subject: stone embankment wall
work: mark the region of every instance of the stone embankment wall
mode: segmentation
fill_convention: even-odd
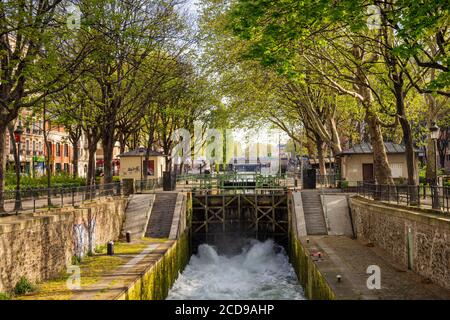
[[[450,215],[436,214],[431,211],[408,208],[379,203],[359,197],[354,197],[350,199],[354,227],[358,239],[367,241],[386,250],[395,262],[409,268],[440,286],[450,289]]]
[[[66,266],[71,264],[74,257],[82,257],[89,252],[95,250],[96,246],[104,245],[109,241],[118,239],[123,221],[127,198],[117,197],[101,199],[92,204],[86,204],[80,208],[69,208],[59,209],[33,214],[26,214],[13,217],[0,218],[0,292],[10,291],[21,277],[24,276],[33,282],[37,282],[59,276],[66,271]]]

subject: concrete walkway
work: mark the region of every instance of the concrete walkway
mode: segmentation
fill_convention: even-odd
[[[74,291],[71,300],[113,300],[120,296],[126,289],[130,285],[155,264],[165,253],[171,246],[174,241],[168,241],[163,243],[153,243],[148,246],[139,254],[122,255],[129,259],[127,263],[108,273],[102,275],[100,280],[93,284]]]
[[[375,299],[398,300],[403,299],[407,300],[416,299],[450,299],[450,291],[431,283],[426,279],[410,271],[391,263],[386,253],[381,249],[344,236],[306,236],[299,239],[309,252],[316,265],[335,293],[338,299]],[[367,268],[374,265],[380,267],[381,281],[381,289],[371,289],[367,288],[367,281],[372,272],[367,274]],[[341,282],[337,282],[337,275],[341,275]]]

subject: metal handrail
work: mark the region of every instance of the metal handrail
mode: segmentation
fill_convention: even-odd
[[[359,181],[357,188],[357,194],[366,198],[390,203],[394,203],[399,205],[404,204],[408,206],[417,207],[427,209],[434,209],[438,211],[450,213],[450,187],[445,187],[429,185],[428,186],[418,185],[397,185],[379,184]]]
[[[123,185],[119,182],[107,184],[99,184],[84,186],[70,186],[50,188],[29,188],[20,190],[20,202],[16,201],[17,190],[5,191],[2,195],[4,200],[3,209],[0,213],[2,215],[12,213],[18,214],[26,212],[35,212],[39,209],[49,209],[55,207],[63,207],[67,205],[73,206],[104,197],[113,196],[118,196],[122,195]]]

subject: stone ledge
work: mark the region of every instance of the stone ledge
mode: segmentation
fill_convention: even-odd
[[[432,210],[422,209],[398,205],[381,203],[377,201],[367,199],[359,196],[355,196],[350,198],[352,205],[356,205],[365,206],[370,205],[371,211],[394,216],[427,224],[431,226],[438,226],[441,228],[445,228],[450,230],[450,216],[443,214],[439,214]]]

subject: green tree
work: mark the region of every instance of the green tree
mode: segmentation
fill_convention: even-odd
[[[4,211],[3,204],[4,176],[5,162],[5,135],[8,125],[18,116],[20,109],[34,106],[50,93],[59,91],[79,76],[79,64],[89,52],[89,41],[83,46],[74,46],[74,31],[67,28],[66,2],[61,0],[42,1],[26,0],[24,1],[1,1],[0,6],[0,144],[0,211]],[[67,48],[71,48],[71,55],[63,54]],[[82,27],[77,33],[83,34]]]

